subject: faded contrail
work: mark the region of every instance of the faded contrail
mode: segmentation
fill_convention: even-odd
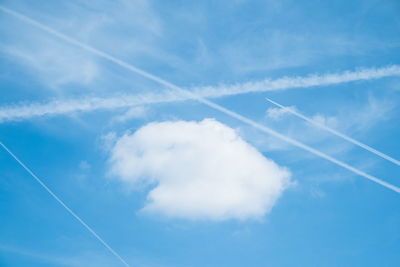
[[[393,163],[397,165],[400,165],[400,161],[393,158],[371,147],[352,138],[329,127],[303,115],[295,110],[282,105],[268,98],[266,98],[266,100],[277,106],[290,113],[314,125],[315,126],[327,131],[356,145],[376,155]]]
[[[102,244],[116,257],[126,266],[129,267],[130,265],[113,249],[88,225],[72,210],[49,188],[48,187],[38,176],[34,173],[5,145],[1,142],[0,141],[0,145],[12,158],[16,160],[18,164],[30,174],[52,197],[63,207],[81,224]]]
[[[138,68],[126,62],[112,56],[104,52],[71,38],[21,14],[6,8],[0,6],[1,10],[35,26],[67,42],[99,56],[108,60],[132,72],[140,75],[167,87],[190,98],[195,99],[200,102],[229,116],[258,129],[263,132],[274,136],[311,153],[317,156],[325,159],[350,171],[396,192],[400,194],[400,188],[377,178],[353,167],[332,157],[287,136],[281,134],[266,126],[264,126],[258,123],[235,112],[225,108],[192,92],[184,89],[159,77]]]

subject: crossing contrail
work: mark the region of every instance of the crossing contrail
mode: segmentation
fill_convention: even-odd
[[[273,104],[294,115],[297,117],[302,119],[310,123],[315,126],[320,128],[333,134],[341,138],[346,140],[351,143],[360,147],[376,155],[397,165],[400,165],[400,161],[393,158],[367,145],[350,137],[331,128],[308,117],[307,117],[293,109],[287,107],[272,100],[268,98],[266,98],[266,100]]]
[[[32,19],[22,14],[1,6],[0,9],[1,10],[22,20],[51,34],[69,43],[108,60],[132,72],[140,75],[184,95],[208,106],[257,129],[263,132],[285,141],[297,147],[307,151],[321,158],[323,158],[354,173],[383,186],[400,194],[400,188],[384,181],[378,178],[368,174],[356,168],[334,158],[324,153],[296,140],[282,134],[266,126],[260,124],[235,112],[202,97],[194,93],[180,87],[170,82],[150,73],[145,71],[111,55],[67,36]]]
[[[131,266],[105,241],[82,219],[70,208],[43,182],[38,176],[19,159],[6,145],[0,142],[0,146],[16,161],[19,165],[35,179],[52,197],[64,208],[81,224],[102,244],[124,265],[128,267]]]

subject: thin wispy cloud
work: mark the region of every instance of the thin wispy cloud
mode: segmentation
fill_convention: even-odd
[[[297,117],[310,123],[315,126],[331,133],[345,140],[366,150],[376,155],[397,165],[400,165],[400,161],[365,144],[338,131],[334,129],[329,127],[323,123],[319,122],[315,119],[310,118],[305,116],[291,107],[286,107],[268,98],[266,98],[266,100],[273,104],[277,106],[283,111],[291,114]]]
[[[193,99],[193,97],[173,91],[165,91],[159,94],[151,93],[144,93],[127,95],[105,98],[100,98],[96,97],[88,98],[56,100],[45,103],[18,104],[0,107],[0,122],[19,120],[24,120],[40,116],[50,116],[67,114],[75,112],[88,112],[103,109],[113,109],[129,107],[140,105],[185,101]],[[241,83],[229,85],[227,84],[212,86],[188,88],[197,95],[206,98],[215,98],[224,97],[242,94],[282,90],[320,86],[326,86],[357,81],[365,81],[387,77],[400,75],[400,66],[395,65],[379,68],[367,68],[354,71],[347,71],[339,73],[331,73],[319,75],[315,75],[291,77],[285,77],[277,79],[267,79],[260,81]]]
[[[373,137],[374,133],[384,131],[387,133],[390,129],[384,130],[385,125],[391,125],[389,122],[395,118],[396,106],[396,100],[387,96],[383,97],[377,97],[369,94],[360,101],[356,103],[352,101],[345,103],[337,99],[319,103],[310,102],[313,112],[309,111],[308,117],[317,122],[333,129],[337,129],[341,132],[360,140],[370,140],[378,145],[382,145],[382,139]],[[266,109],[264,122],[269,125],[273,125],[273,128],[286,135],[302,142],[319,148],[327,153],[336,157],[344,157],[354,161],[360,161],[358,166],[363,166],[363,157],[355,157],[350,155],[359,150],[354,150],[354,145],[349,142],[344,142],[330,133],[298,119],[285,109],[273,106]],[[247,127],[243,127],[243,134],[252,140],[258,147],[262,147],[263,151],[293,151],[295,148],[286,143],[274,138],[269,138],[262,135]],[[391,147],[395,147],[396,143],[391,141],[392,145],[386,148],[385,152],[396,155],[396,150],[389,151]],[[291,105],[294,111],[298,111],[297,106]],[[377,160],[375,167],[379,166],[378,162],[383,163]],[[304,153],[303,156],[308,157]],[[295,156],[292,160],[296,160]]]
[[[295,107],[291,106],[285,109],[279,108],[271,108],[267,109],[266,114],[266,116],[274,120],[278,120],[282,118],[285,115],[289,113],[288,109],[296,109]]]
[[[158,16],[154,12],[150,2],[138,0],[130,1],[118,0],[110,2],[97,0],[95,4],[79,0],[77,1],[62,1],[47,3],[46,7],[52,10],[51,12],[38,12],[19,1],[10,1],[5,5],[14,6],[29,13],[34,17],[39,17],[56,28],[61,28],[79,38],[87,41],[96,40],[96,44],[117,55],[122,54],[137,58],[138,56],[159,54],[153,44],[162,34],[162,26]],[[93,55],[50,36],[47,33],[26,28],[26,24],[6,16],[2,16],[2,23],[0,29],[4,35],[0,42],[1,55],[7,60],[12,61],[14,65],[28,73],[41,83],[41,90],[47,93],[59,94],[73,91],[75,86],[98,92],[102,88],[109,89],[106,82],[111,81],[115,82],[115,76],[119,75],[97,60],[98,58]],[[107,6],[106,11],[99,7]],[[116,41],[119,45],[115,46]]]

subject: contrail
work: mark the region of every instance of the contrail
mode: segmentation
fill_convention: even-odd
[[[55,200],[64,208],[81,224],[102,244],[124,265],[128,267],[130,266],[115,250],[111,248],[111,246],[107,244],[107,242],[102,239],[92,228],[88,225],[72,210],[60,199],[49,187],[29,168],[4,144],[0,141],[0,145],[12,158],[16,160],[18,164],[34,178]]]
[[[315,126],[320,128],[333,134],[348,141],[353,144],[358,146],[376,155],[397,165],[400,165],[400,161],[393,158],[369,146],[350,137],[331,128],[312,119],[307,117],[296,111],[295,110],[282,105],[268,98],[266,98],[266,100],[273,104],[294,115],[297,117],[302,119],[310,123]]]
[[[264,126],[258,123],[235,112],[225,108],[192,92],[191,92],[161,78],[136,67],[126,62],[112,56],[104,52],[71,38],[21,14],[6,8],[0,6],[1,10],[22,20],[47,32],[71,44],[97,55],[114,63],[132,72],[140,75],[176,91],[188,97],[196,100],[216,110],[218,110],[227,115],[253,127],[258,129],[263,132],[274,136],[311,153],[317,156],[325,159],[354,173],[381,185],[398,193],[400,193],[400,188],[368,174],[317,150],[289,137],[281,134],[266,126]]]
[[[33,103],[18,105],[12,105],[0,107],[0,122],[26,119],[39,116],[60,115],[75,112],[85,112],[103,109],[111,109],[129,107],[140,105],[185,101],[193,99],[173,91],[165,91],[160,94],[149,93],[143,94],[128,94],[123,96],[102,98],[96,97],[75,99],[57,100],[50,101],[46,103]],[[297,77],[285,77],[272,80],[268,79],[257,81],[233,84],[221,84],[214,86],[192,87],[194,88],[187,89],[204,98],[217,98],[242,94],[281,90],[297,88],[303,88],[317,86],[324,86],[355,81],[376,79],[396,75],[400,75],[400,66],[393,65],[380,68],[371,68],[354,71],[347,71],[339,73],[329,73],[321,75],[312,75]]]
[[[259,81],[255,81],[232,84],[220,84],[216,86],[211,86],[195,87],[191,89],[198,94],[208,98],[242,94],[259,92],[274,91],[298,88],[305,88],[319,86],[327,86],[337,84],[363,80],[370,80],[393,76],[397,76],[400,75],[400,65],[389,65],[389,66],[378,68],[362,68],[355,71],[346,71],[337,73],[313,74],[306,76],[295,76],[283,77],[276,79],[266,79]]]
[[[180,95],[175,92],[167,92],[169,91],[158,94],[151,93],[145,94],[135,94],[123,95],[116,97],[101,98],[97,97],[92,97],[76,99],[62,100],[54,100],[43,104],[41,103],[32,103],[18,106],[12,105],[0,107],[0,123],[7,121],[17,121],[42,116],[50,116],[66,114],[77,112],[88,112],[103,109],[114,109],[145,105],[163,103],[167,103],[188,100],[188,97]]]

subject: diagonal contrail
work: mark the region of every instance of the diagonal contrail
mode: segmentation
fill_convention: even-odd
[[[196,100],[216,110],[218,110],[227,115],[253,127],[265,133],[272,135],[293,145],[309,152],[317,156],[325,159],[354,173],[383,186],[400,194],[400,188],[394,185],[388,183],[378,178],[368,174],[330,156],[320,151],[306,145],[296,140],[279,133],[268,127],[260,124],[233,111],[223,107],[194,93],[184,89],[176,85],[161,78],[136,67],[107,53],[80,42],[38,22],[22,14],[1,6],[0,5],[0,10],[16,17],[53,35],[71,44],[97,55],[114,63],[134,73],[138,74],[186,96]]]
[[[333,134],[350,142],[351,143],[356,145],[376,155],[397,165],[400,165],[400,161],[389,156],[365,144],[350,137],[331,128],[310,118],[307,117],[293,109],[287,107],[272,100],[268,98],[266,98],[266,100],[273,104],[294,115],[297,117],[302,119],[310,123],[315,126],[320,128]]]
[[[40,179],[37,175],[33,172],[5,145],[1,142],[0,141],[0,146],[26,171],[57,201],[60,205],[64,208],[81,224],[102,244],[124,265],[128,267],[130,266],[114,249],[113,250],[109,244],[105,241],[88,225],[72,210]]]

